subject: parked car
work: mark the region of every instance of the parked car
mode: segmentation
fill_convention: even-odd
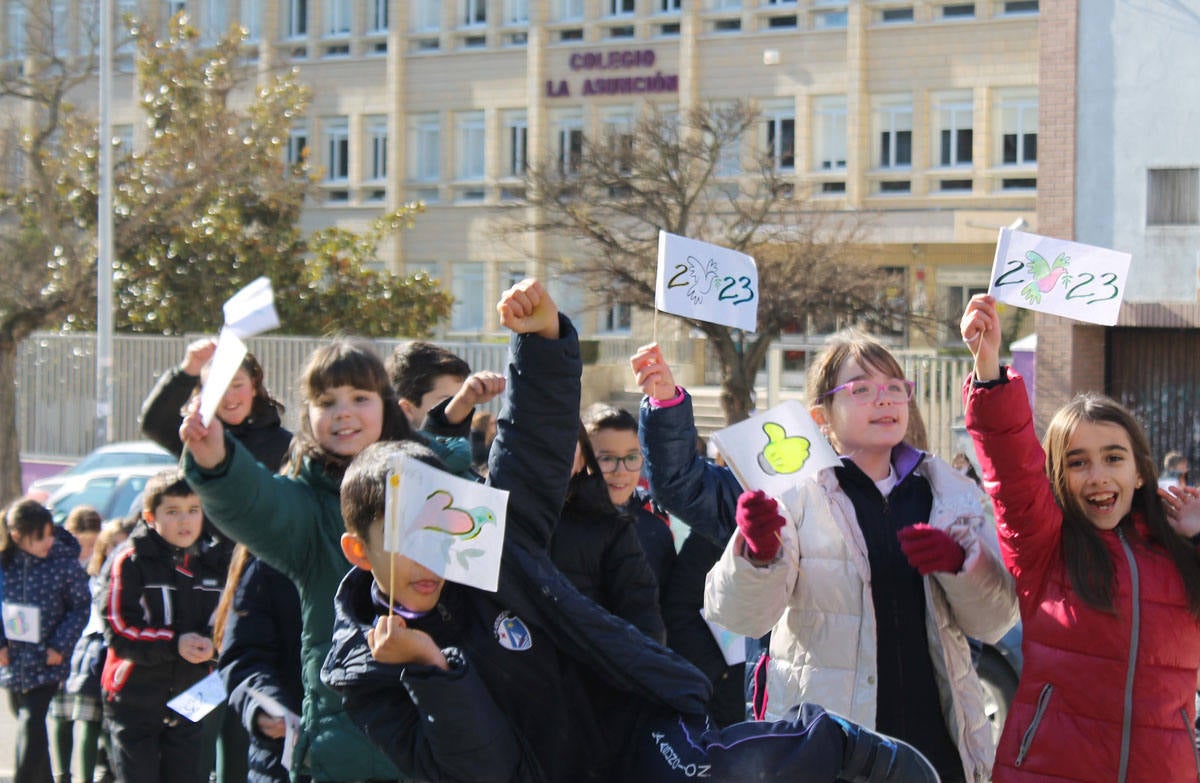
[[[72,509],[81,505],[88,505],[97,509],[102,519],[122,517],[134,510],[135,503],[140,501],[143,489],[150,478],[164,469],[163,464],[153,465],[139,465],[97,470],[69,477],[65,482],[46,502],[56,524],[62,524]]]
[[[972,641],[973,651],[976,655],[975,667],[982,683],[985,697],[984,708],[992,728],[994,738],[997,744],[1014,696],[1022,668],[1023,658],[1021,647],[1022,637],[1022,627],[1019,622],[994,645],[982,644]]]
[[[108,469],[146,465],[154,465],[160,468],[178,462],[176,457],[158,445],[148,440],[113,443],[97,448],[79,462],[61,473],[35,481],[30,486],[26,496],[43,503],[47,503],[49,498],[70,478],[100,469]]]

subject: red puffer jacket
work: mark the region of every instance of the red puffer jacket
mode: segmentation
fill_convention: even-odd
[[[999,743],[993,775],[994,783],[1041,781],[1143,781],[1150,783],[1196,782],[1200,769],[1193,742],[1194,702],[1200,658],[1200,627],[1189,613],[1183,583],[1165,551],[1145,538],[1148,530],[1138,514],[1115,530],[1100,532],[1115,567],[1114,614],[1090,609],[1073,590],[1061,555],[1062,515],[1044,471],[1045,455],[1035,435],[1024,382],[1009,369],[1009,383],[973,388],[970,377],[964,389],[967,427],[975,443],[986,486],[993,499],[1002,554],[1015,579],[1023,627],[1024,669]]]

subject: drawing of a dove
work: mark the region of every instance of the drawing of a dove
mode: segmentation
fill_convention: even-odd
[[[715,260],[710,259],[706,262],[702,262],[693,256],[687,256],[688,274],[691,284],[685,293],[694,304],[700,304],[705,296],[712,291],[714,285],[718,279]]]

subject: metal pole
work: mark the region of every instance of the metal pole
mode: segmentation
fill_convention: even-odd
[[[96,378],[96,401],[95,446],[103,445],[113,440],[112,414],[113,326],[113,165],[110,105],[112,88],[113,54],[112,38],[114,30],[113,0],[101,0],[100,42],[99,115],[98,139],[99,143],[99,190],[98,221]]]

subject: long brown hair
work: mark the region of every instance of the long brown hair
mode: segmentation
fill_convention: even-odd
[[[212,638],[214,647],[219,653],[228,622],[228,618],[233,605],[244,570],[253,557],[247,547],[239,542],[233,550],[225,584],[214,614],[213,634]]]
[[[1132,511],[1142,514],[1149,529],[1149,539],[1163,547],[1173,562],[1183,581],[1191,615],[1200,621],[1200,564],[1195,549],[1169,525],[1163,503],[1157,492],[1157,469],[1148,440],[1140,424],[1128,410],[1107,396],[1089,392],[1078,396],[1057,411],[1047,429],[1043,442],[1046,459],[1046,472],[1063,515],[1063,558],[1073,589],[1087,605],[1102,611],[1113,612],[1115,567],[1099,533],[1068,488],[1066,457],[1070,440],[1080,423],[1111,424],[1121,427],[1129,437],[1136,469],[1142,484],[1133,494]]]

